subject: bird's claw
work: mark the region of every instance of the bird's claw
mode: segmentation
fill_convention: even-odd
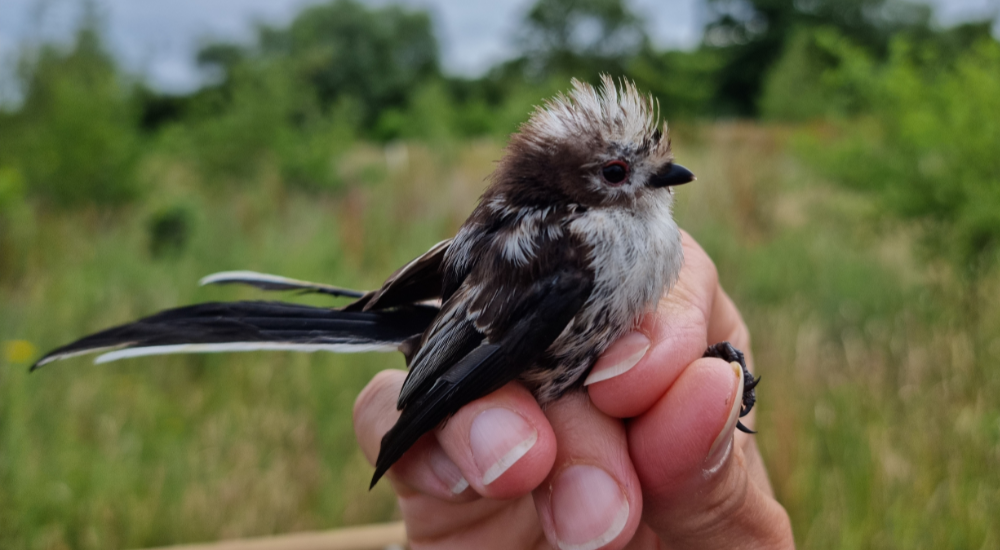
[[[729,362],[736,362],[742,367],[744,384],[741,407],[739,417],[741,418],[750,413],[756,402],[755,388],[760,383],[761,377],[754,378],[749,371],[745,361],[744,354],[733,346],[728,342],[722,342],[711,346],[706,351],[703,357],[710,357],[719,358]],[[756,433],[738,421],[736,428],[745,433],[752,434]]]

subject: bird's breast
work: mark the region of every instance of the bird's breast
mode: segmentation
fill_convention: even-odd
[[[587,302],[566,329],[548,350],[552,360],[546,367],[550,372],[537,371],[528,376],[539,400],[544,403],[560,396],[569,389],[579,385],[599,355],[613,342],[635,327],[642,315],[652,311],[666,290],[675,283],[683,262],[680,232],[672,217],[669,202],[650,200],[631,210],[614,208],[590,209],[569,223],[568,230],[590,248],[590,267],[594,274],[594,288]]]
[[[595,275],[595,288],[588,305],[610,308],[614,322],[630,324],[640,315],[653,309],[667,287],[674,283],[683,261],[679,229],[672,218],[669,202],[649,202],[633,210],[613,209],[593,209],[573,222],[570,229],[591,247],[590,263]]]

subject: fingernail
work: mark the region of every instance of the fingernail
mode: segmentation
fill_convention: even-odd
[[[640,332],[632,332],[622,337],[609,348],[598,360],[584,383],[585,386],[621,375],[635,366],[647,352],[651,344],[650,339]]]
[[[473,421],[470,432],[470,444],[473,456],[477,466],[482,474],[482,485],[488,485],[498,478],[529,451],[537,441],[538,432],[518,414],[502,408],[484,410]]]
[[[742,392],[744,385],[742,366],[736,362],[731,362],[730,366],[734,372],[735,382],[732,406],[725,425],[714,441],[706,458],[704,471],[708,475],[714,474],[725,462],[732,450],[733,437],[742,403]]]
[[[610,475],[598,467],[586,465],[577,465],[569,467],[559,474],[553,485],[550,499],[557,541],[560,550],[592,550],[602,547],[616,538],[625,527],[629,514],[629,503],[622,489]]]
[[[447,455],[440,446],[435,446],[429,456],[429,463],[432,471],[453,494],[459,494],[465,491],[469,486],[468,482],[463,476],[459,468]]]

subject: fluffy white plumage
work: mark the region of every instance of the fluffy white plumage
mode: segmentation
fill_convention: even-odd
[[[604,74],[600,90],[575,78],[572,82],[573,89],[568,95],[560,94],[537,108],[522,130],[524,134],[536,136],[535,142],[542,147],[550,146],[555,141],[578,139],[582,136],[598,137],[605,142],[639,142],[657,130],[659,123],[659,110],[657,102],[650,96],[643,96],[632,82],[623,79],[619,88],[612,77]],[[667,133],[665,124],[662,133]]]

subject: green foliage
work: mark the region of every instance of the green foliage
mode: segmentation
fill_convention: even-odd
[[[788,129],[744,123],[675,124],[677,154],[700,178],[679,191],[678,221],[707,248],[752,331],[761,385],[757,435],[779,499],[788,509],[802,548],[990,548],[1000,539],[995,520],[1000,511],[998,373],[1000,316],[982,305],[977,323],[969,323],[959,296],[987,303],[1000,293],[995,267],[1000,239],[1000,134],[1000,48],[982,23],[945,30],[927,28],[921,10],[888,0],[712,2],[718,16],[701,49],[659,53],[647,45],[641,21],[617,0],[541,0],[527,15],[522,55],[473,80],[441,76],[429,17],[422,12],[343,1],[318,4],[283,28],[262,28],[254,45],[210,44],[199,55],[217,83],[187,96],[166,96],[127,85],[89,26],[68,50],[49,46],[32,51],[21,69],[25,103],[0,119],[0,548],[135,547],[294,531],[390,519],[394,500],[385,484],[367,493],[369,466],[355,446],[349,418],[353,398],[377,370],[400,363],[383,357],[271,354],[151,359],[112,366],[54,365],[28,378],[25,365],[38,350],[157,309],[209,299],[260,299],[258,291],[192,287],[192,280],[219,269],[254,269],[370,289],[400,264],[456,230],[474,204],[506,138],[541,100],[567,88],[570,75],[593,80],[600,71],[629,77],[659,98],[669,120],[760,111],[776,120],[815,120],[794,159],[785,151]],[[131,198],[129,208],[38,208],[38,204],[115,204]],[[910,256],[915,226],[936,257]],[[949,258],[965,277],[941,276],[939,257]],[[287,297],[327,305],[317,297]]]
[[[455,113],[450,104],[450,100],[444,87],[440,82],[428,82],[413,92],[410,104],[404,109],[391,109],[382,113],[376,126],[376,137],[382,140],[424,138],[434,141],[450,136],[457,121]]]
[[[208,273],[230,269],[254,269],[363,288],[373,287],[391,271],[455,229],[453,220],[466,215],[498,149],[465,149],[450,158],[410,145],[408,159],[391,169],[382,149],[359,145],[353,148],[343,172],[357,187],[350,195],[321,194],[286,187],[259,185],[224,194],[185,167],[185,159],[162,157],[161,195],[143,195],[139,207],[118,209],[98,220],[89,210],[41,211],[32,232],[0,233],[29,254],[22,277],[11,280],[0,263],[0,487],[0,548],[140,548],[391,520],[395,501],[387,483],[368,491],[371,469],[356,444],[350,422],[352,405],[360,390],[379,369],[403,367],[399,356],[379,354],[246,354],[176,357],[97,368],[85,360],[29,375],[26,368],[39,350],[87,332],[166,307],[209,300],[280,299],[330,306],[343,301],[215,287],[202,289],[194,283]],[[150,262],[151,238],[161,238],[162,253]],[[461,200],[440,200],[455,190],[455,181],[474,186],[454,194]],[[181,247],[169,242],[185,231]]]
[[[781,57],[800,28],[827,27],[835,29],[879,58],[886,54],[891,38],[900,33],[930,35],[930,8],[925,5],[898,0],[707,0],[712,19],[705,31],[704,42],[707,47],[719,49],[726,61],[718,73],[717,109],[741,115],[757,114],[758,100],[768,71]]]
[[[315,190],[338,188],[341,182],[336,169],[338,155],[360,134],[382,140],[450,134],[458,119],[447,114],[448,100],[434,79],[438,73],[437,46],[428,14],[398,7],[370,8],[351,0],[337,0],[305,9],[286,27],[260,27],[255,45],[211,44],[200,50],[198,62],[220,75],[221,84],[190,97],[174,120],[169,141],[181,155],[196,158],[208,181],[246,181],[262,173],[265,167],[276,166],[282,183]],[[165,104],[161,99],[150,111]]]
[[[534,87],[532,105],[547,96],[546,92],[566,89],[565,82],[575,78],[598,85],[601,74],[632,79],[642,89],[658,98],[665,116],[687,118],[711,113],[717,90],[716,82],[722,59],[716,52],[704,49],[693,51],[655,51],[651,45],[644,20],[622,0],[538,0],[527,13],[517,36],[521,56],[495,67],[483,80],[483,84],[501,90],[504,98],[516,97],[527,84]]]
[[[640,89],[655,96],[660,102],[663,115],[669,119],[690,119],[710,115],[713,110],[713,101],[717,93],[717,74],[722,64],[722,59],[717,52],[701,49],[689,52],[679,51],[656,52],[648,49],[630,60],[626,72],[627,76],[635,81]]]
[[[147,221],[147,229],[149,241],[149,253],[155,258],[180,255],[190,242],[193,230],[194,220],[193,210],[190,206],[182,204],[174,204],[155,211]]]
[[[276,163],[283,181],[291,185],[316,189],[335,187],[338,183],[334,169],[334,158],[337,151],[350,141],[355,114],[350,113],[354,106],[342,103],[331,108],[328,115],[322,112],[311,88],[301,85],[281,63],[262,60],[256,66],[240,65],[232,68],[226,90],[202,96],[188,108],[186,124],[175,125],[171,137],[181,144],[181,154],[195,158],[210,181],[246,181],[270,164]]]
[[[968,324],[962,302],[954,299],[966,281],[936,279],[940,266],[923,256],[909,254],[914,236],[878,216],[879,208],[864,192],[833,185],[786,154],[783,129],[746,123],[703,126],[696,131],[700,146],[690,149],[691,135],[677,136],[678,157],[699,175],[698,183],[678,192],[677,221],[703,245],[715,262],[723,285],[738,305],[753,335],[754,359],[761,375],[756,443],[761,447],[777,497],[790,514],[798,547],[816,549],[894,548],[898,549],[993,548],[1000,534],[992,517],[1000,512],[1000,476],[993,466],[1000,447],[1000,405],[989,397],[1000,390],[999,348],[1000,318],[995,308],[984,308],[979,323]],[[1000,279],[983,280],[985,301],[1000,291]]]
[[[796,29],[782,55],[767,73],[759,104],[760,113],[768,119],[798,121],[827,117],[843,118],[862,114],[878,107],[872,103],[871,75],[876,66],[886,62],[888,58],[832,26],[804,26]],[[931,71],[950,66],[952,62],[980,43],[994,42],[989,21],[961,25],[940,31],[903,35],[899,38],[914,45],[910,61]]]
[[[221,193],[188,170],[186,158],[160,157],[161,191],[98,221],[87,211],[41,211],[32,231],[12,235],[18,249],[29,251],[22,278],[0,280],[0,509],[0,548],[134,548],[321,529],[393,519],[395,499],[386,483],[367,491],[371,467],[354,443],[349,412],[358,392],[379,369],[403,366],[398,356],[267,353],[149,358],[94,367],[81,358],[27,374],[27,363],[41,351],[83,334],[167,307],[210,300],[275,298],[253,289],[194,286],[193,281],[215,270],[252,269],[368,289],[432,243],[453,233],[474,205],[503,141],[478,141],[449,147],[396,144],[389,148],[356,143],[339,164],[350,193],[318,194],[287,187],[258,185]],[[788,156],[780,130],[749,123],[687,125],[674,129],[678,157],[699,175],[698,182],[678,190],[677,219],[712,254],[725,287],[754,334],[755,365],[762,376],[756,435],[778,499],[789,509],[799,547],[838,550],[875,546],[887,548],[991,548],[998,535],[995,518],[1000,512],[1000,477],[994,463],[1000,444],[996,337],[1000,316],[989,310],[976,330],[954,324],[962,309],[923,282],[933,267],[904,253],[909,238],[881,232],[870,202],[853,189],[829,185]],[[185,246],[149,262],[149,222],[180,207],[193,222]],[[330,306],[328,298],[284,295],[279,298]]]
[[[866,90],[858,89],[859,80],[871,72],[874,63],[867,51],[855,44],[834,28],[825,27],[812,29],[802,28],[796,32],[782,56],[767,75],[759,107],[761,114],[768,119],[791,121],[803,121],[823,117],[840,117],[859,114],[867,105],[865,98]]]
[[[16,168],[10,167],[2,167],[0,170],[0,217],[2,217],[4,212],[15,208],[21,204],[24,199],[25,187],[23,175]]]
[[[23,235],[24,230],[31,225],[30,215],[25,199],[25,185],[23,175],[14,167],[0,167],[0,282],[14,278],[19,275],[20,269],[23,265],[26,254],[22,239],[17,238]]]
[[[1000,143],[1000,129],[991,121],[1000,120],[1000,44],[992,40],[980,42],[955,59],[941,58],[939,49],[901,40],[894,44],[889,61],[881,67],[863,63],[848,64],[848,70],[833,75],[861,91],[870,105],[868,120],[842,126],[839,138],[829,142],[814,142],[807,155],[831,176],[875,197],[883,211],[921,223],[926,241],[934,252],[953,261],[961,272],[976,278],[995,265],[1000,251]],[[868,66],[868,71],[850,68]]]
[[[304,86],[314,94],[320,108],[325,110],[346,96],[357,102],[362,122],[372,125],[385,109],[403,107],[415,88],[428,78],[439,74],[437,44],[427,12],[408,10],[399,6],[370,8],[352,0],[335,0],[305,9],[285,28],[260,27],[255,47],[244,49],[224,44],[211,45],[202,50],[199,58],[203,63],[216,66],[232,78],[232,71],[246,61],[281,67],[296,86]]]
[[[63,206],[91,203],[116,203],[132,198],[139,192],[134,172],[139,151],[135,112],[126,87],[112,59],[102,45],[94,24],[86,24],[78,32],[73,46],[65,52],[52,45],[25,52],[21,67],[24,102],[18,111],[6,117],[0,132],[0,166],[7,166],[23,174],[27,192]]]
[[[524,56],[530,62],[527,68],[536,75],[564,74],[590,80],[601,72],[620,72],[627,61],[648,47],[648,37],[642,21],[629,9],[623,0],[538,0],[527,13],[520,32],[519,41]]]

